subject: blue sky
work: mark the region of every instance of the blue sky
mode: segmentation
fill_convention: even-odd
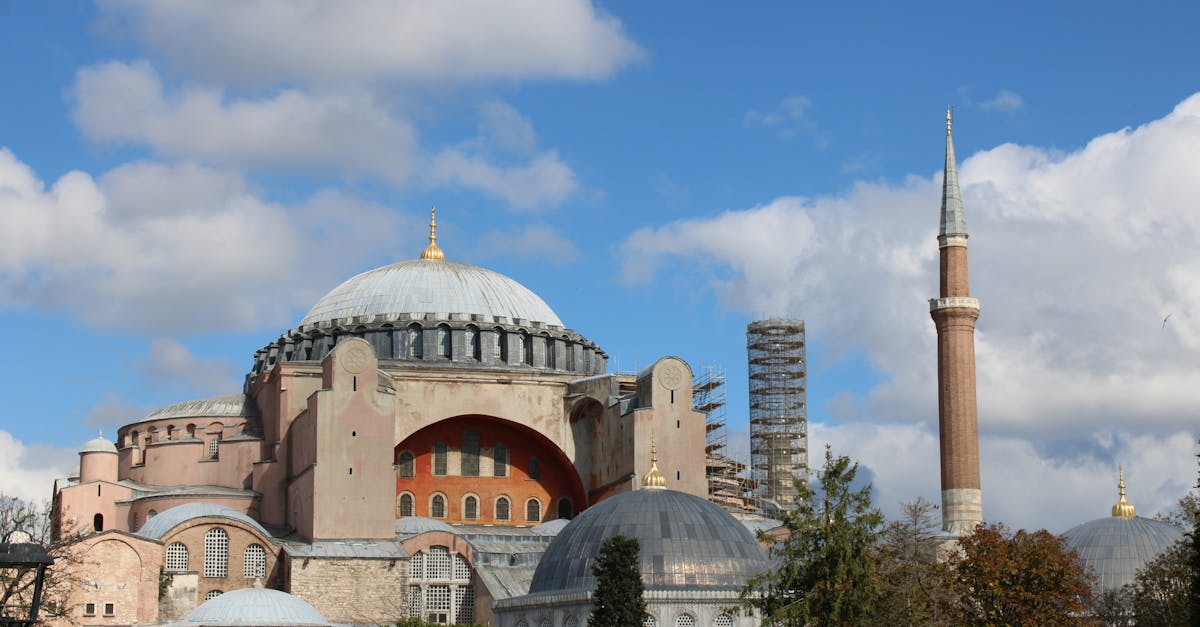
[[[1148,514],[1171,505],[1193,480],[1200,354],[1200,212],[1200,110],[1196,6],[1179,2],[1136,11],[1115,3],[970,5],[863,3],[848,7],[763,2],[750,10],[682,2],[595,3],[345,3],[321,5],[106,2],[0,3],[0,320],[7,334],[0,430],[0,492],[42,496],[80,443],[164,404],[237,389],[254,351],[296,323],[319,296],[353,274],[420,253],[429,205],[439,206],[439,241],[449,257],[503,271],[540,294],[568,325],[607,349],[611,367],[630,372],[667,353],[727,368],[731,439],[746,447],[745,323],[761,315],[790,315],[808,321],[813,457],[827,441],[869,468],[885,511],[917,496],[937,500],[933,331],[924,299],[936,295],[936,230],[945,106],[953,106],[971,246],[972,290],[983,301],[978,340],[985,515],[1017,525],[1062,529],[1105,513],[1115,498],[1115,464],[1125,463],[1133,502]]]

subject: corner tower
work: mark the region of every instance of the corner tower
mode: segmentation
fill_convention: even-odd
[[[958,182],[952,135],[952,115],[947,109],[944,177],[938,240],[940,252],[940,298],[929,300],[930,312],[936,327],[938,354],[938,391],[943,530],[955,536],[965,535],[982,521],[975,373],[974,330],[980,311],[979,300],[969,297],[968,278],[967,232]]]

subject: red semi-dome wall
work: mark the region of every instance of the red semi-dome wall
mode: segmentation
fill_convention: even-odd
[[[538,432],[513,422],[488,416],[462,416],[444,420],[419,430],[394,448],[397,465],[404,451],[414,454],[414,477],[404,477],[398,471],[396,482],[397,505],[402,494],[412,494],[414,503],[413,515],[431,518],[431,499],[436,492],[446,496],[446,513],[438,520],[476,524],[531,525],[557,518],[560,499],[570,499],[572,516],[587,507],[583,485],[573,465],[557,446]],[[506,476],[498,477],[489,471],[491,464],[481,460],[481,476],[462,476],[459,471],[462,465],[448,464],[447,475],[433,475],[434,448],[437,442],[444,442],[451,454],[461,455],[462,441],[464,432],[479,433],[481,456],[490,458],[497,442],[508,448],[508,468]],[[496,520],[495,503],[500,496],[508,496],[510,503],[510,520]],[[464,519],[464,499],[469,494],[479,498],[477,519]],[[526,520],[526,504],[530,498],[538,498],[541,504],[540,521]],[[531,459],[538,459],[538,479],[531,478]]]

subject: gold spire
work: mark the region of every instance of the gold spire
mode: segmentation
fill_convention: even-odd
[[[652,449],[651,454],[652,462],[651,469],[642,477],[642,484],[643,488],[662,489],[666,487],[666,479],[660,472],[657,466],[657,456],[656,443],[652,437]]]
[[[1119,502],[1112,507],[1112,516],[1120,518],[1132,518],[1136,516],[1135,507],[1126,500],[1126,486],[1123,475],[1123,467],[1119,466]]]
[[[443,260],[445,256],[443,252],[436,244],[436,207],[431,207],[430,233],[429,238],[429,243],[422,253],[419,259],[426,260]]]

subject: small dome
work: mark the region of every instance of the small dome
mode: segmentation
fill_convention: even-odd
[[[1137,571],[1164,552],[1183,537],[1183,531],[1169,523],[1141,517],[1106,517],[1078,525],[1063,534],[1067,544],[1076,551],[1085,567],[1093,572],[1101,589],[1115,590],[1133,582]]]
[[[593,589],[597,583],[590,569],[604,539],[618,534],[638,539],[640,546],[640,570],[647,588],[710,588],[733,589],[742,587],[748,579],[770,568],[767,556],[750,532],[731,515],[707,500],[681,492],[662,489],[641,489],[608,498],[588,508],[564,528],[551,543],[536,569],[529,593]]]
[[[243,394],[230,394],[213,397],[184,401],[158,409],[144,417],[140,422],[171,418],[214,417],[249,417],[258,416],[258,411],[254,400]]]
[[[408,536],[433,531],[441,531],[451,533],[455,533],[454,528],[445,522],[429,518],[417,516],[406,516],[398,519],[394,524],[394,531],[397,535]]]
[[[226,592],[203,603],[188,616],[187,623],[215,627],[221,626],[326,627],[331,623],[304,600],[287,593],[267,588],[252,587]]]
[[[85,443],[79,452],[82,453],[118,453],[114,443],[106,439],[102,435]]]
[[[495,317],[526,320],[562,328],[562,322],[543,300],[527,288],[507,276],[473,265],[437,259],[420,259],[400,262],[365,272],[349,279],[321,298],[301,321],[301,326],[360,316],[396,317],[402,314],[452,314],[481,315],[489,322]]]
[[[257,521],[246,514],[225,506],[204,502],[193,502],[172,507],[149,519],[136,533],[140,536],[160,541],[170,531],[176,527],[192,519],[204,517],[212,517],[223,518],[239,522],[253,528],[265,537],[270,537],[270,533]]]

